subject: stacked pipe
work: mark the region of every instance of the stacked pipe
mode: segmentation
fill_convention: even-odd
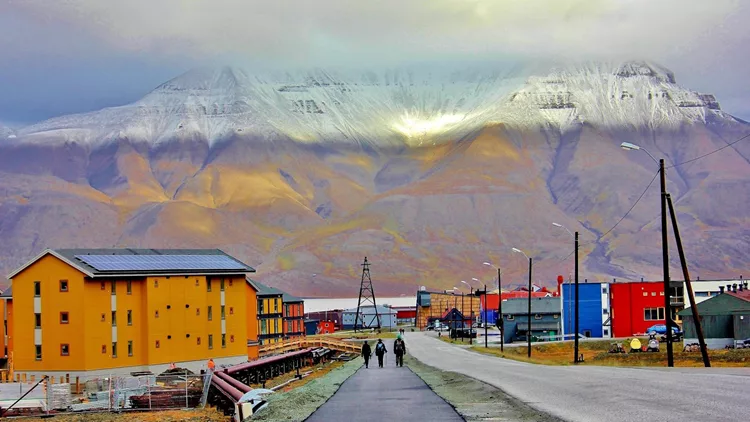
[[[230,376],[226,373],[222,372],[215,372],[214,377],[221,379],[234,388],[238,390],[243,394],[248,393],[251,389],[250,387],[235,379]]]
[[[220,377],[214,376],[211,381],[214,385],[220,391],[226,396],[236,403],[240,400],[244,393],[237,389],[224,379]]]

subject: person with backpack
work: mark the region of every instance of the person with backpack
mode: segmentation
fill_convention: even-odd
[[[366,369],[367,368],[369,368],[369,361],[372,354],[371,348],[368,342],[366,340],[363,345],[361,350],[361,354],[364,360]]]
[[[405,343],[400,334],[398,336],[394,343],[394,352],[396,359],[396,365],[403,367],[403,357],[406,351]]]
[[[375,353],[378,359],[378,363],[380,368],[383,368],[383,361],[385,353],[387,353],[386,347],[385,345],[382,341],[382,339],[378,339],[375,350]]]

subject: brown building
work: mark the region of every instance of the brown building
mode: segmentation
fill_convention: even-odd
[[[418,329],[422,330],[426,328],[431,320],[439,319],[449,311],[454,308],[467,318],[474,320],[480,315],[480,298],[467,294],[462,295],[453,291],[434,292],[424,291],[420,291],[417,296],[416,323]]]

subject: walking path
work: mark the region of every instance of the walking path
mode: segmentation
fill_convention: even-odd
[[[407,333],[406,340],[408,353],[424,363],[441,370],[461,373],[494,386],[540,410],[569,421],[635,421],[644,420],[667,421],[712,421],[747,420],[750,409],[750,368],[625,368],[583,365],[579,366],[551,366],[530,364],[481,354],[431,338],[422,333]]]
[[[322,406],[308,418],[306,422],[347,422],[351,421],[376,422],[399,420],[416,420],[442,422],[458,422],[463,420],[451,406],[438,396],[418,377],[407,367],[396,367],[394,357],[391,353],[384,368],[377,368],[377,359],[371,360],[369,369],[363,367],[341,385],[340,389]]]

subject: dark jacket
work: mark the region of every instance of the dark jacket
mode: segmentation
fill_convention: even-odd
[[[370,345],[366,343],[364,344],[363,344],[361,352],[362,356],[368,357],[368,359],[371,355],[372,354]]]
[[[376,343],[375,352],[375,353],[377,356],[381,356],[388,352],[387,351],[384,343]],[[379,344],[383,344],[383,346],[381,350],[376,346]]]
[[[394,347],[393,345],[394,354],[398,355],[402,355],[405,354],[406,350],[405,342],[402,340],[398,339],[394,341]],[[399,347],[400,344],[400,349]]]

